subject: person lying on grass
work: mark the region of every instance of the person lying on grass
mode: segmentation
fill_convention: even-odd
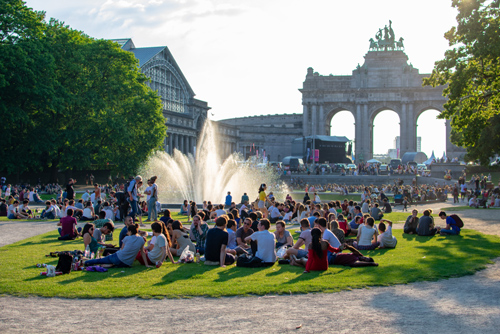
[[[382,219],[378,227],[379,230],[378,241],[380,244],[379,248],[395,248],[397,243],[397,241],[396,237],[392,235],[392,221],[386,220],[387,219]],[[387,225],[383,222],[386,222],[388,226],[385,226]]]
[[[128,235],[123,240],[122,248],[117,252],[102,258],[89,260],[85,261],[84,266],[90,266],[98,264],[111,265],[117,267],[131,267],[139,251],[146,267],[152,267],[148,262],[144,248],[145,241],[143,237],[139,235],[139,225],[134,223],[134,224],[128,226]]]
[[[176,263],[173,258],[172,254],[170,250],[171,245],[171,241],[169,235],[163,222],[159,221],[151,224],[151,228],[153,232],[153,236],[155,240],[152,251],[144,250],[149,265],[156,265],[157,268],[161,266],[165,260],[167,256],[168,256],[173,265]],[[137,254],[136,258],[140,263],[144,265],[145,263],[143,259],[141,251],[140,250]]]
[[[365,256],[361,253],[355,248],[351,246],[346,244],[344,248],[351,251],[351,253],[333,253],[333,255],[329,257],[329,265],[338,265],[354,267],[378,266],[378,263],[375,263],[373,258]]]
[[[338,253],[340,250],[331,246],[328,241],[322,239],[322,233],[319,228],[315,227],[311,231],[312,240],[309,246],[308,253],[308,259],[306,264],[304,273],[308,273],[311,271],[324,271],[328,269],[328,252],[334,253]]]

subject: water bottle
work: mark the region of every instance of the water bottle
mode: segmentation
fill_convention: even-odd
[[[196,255],[196,263],[200,263],[200,255],[199,250],[197,250]]]
[[[90,256],[90,249],[88,244],[85,249],[85,251],[84,256],[88,259]]]

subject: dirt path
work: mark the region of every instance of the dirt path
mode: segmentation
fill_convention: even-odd
[[[210,298],[172,299],[154,300],[126,299],[93,300],[28,297],[22,298],[6,296],[0,298],[0,332],[61,332],[70,333],[135,332],[199,333],[214,332],[240,333],[327,332],[420,333],[432,332],[447,333],[497,333],[500,326],[500,262],[497,258],[494,264],[474,275],[445,280],[340,292],[328,294],[311,294],[287,296],[240,297],[214,299]],[[500,235],[500,210],[480,210],[458,211],[467,226],[485,233]],[[15,237],[6,238],[6,229],[21,229],[30,230],[30,234],[22,234],[22,238],[50,230],[54,225],[31,223],[8,223],[0,225],[0,246],[10,243]],[[447,204],[431,205],[435,212]]]

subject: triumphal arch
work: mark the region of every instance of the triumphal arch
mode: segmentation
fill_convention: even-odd
[[[378,31],[374,37],[369,40],[370,45],[363,65],[358,65],[351,75],[341,76],[330,75],[326,76],[314,72],[313,68],[308,68],[306,78],[301,89],[303,109],[303,136],[328,135],[334,135],[330,131],[331,118],[337,113],[344,110],[350,111],[354,115],[355,125],[355,136],[354,140],[356,161],[366,161],[372,158],[373,146],[373,122],[378,113],[384,110],[392,110],[398,114],[400,122],[400,156],[407,152],[416,152],[417,148],[416,126],[419,115],[425,111],[431,109],[442,111],[446,98],[442,96],[443,87],[422,87],[422,79],[430,74],[422,74],[408,62],[408,57],[404,52],[404,39],[395,37],[390,20],[388,25]],[[447,141],[446,146],[448,157],[463,156],[464,150],[457,147],[450,142],[450,123],[447,119],[446,124]],[[335,128],[344,124],[333,124]]]

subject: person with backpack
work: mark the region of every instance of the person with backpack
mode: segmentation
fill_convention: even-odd
[[[459,235],[462,227],[463,227],[463,223],[459,216],[455,214],[448,216],[447,215],[444,211],[440,211],[439,216],[440,218],[446,221],[446,226],[445,228],[441,228],[440,233],[442,235]]]

